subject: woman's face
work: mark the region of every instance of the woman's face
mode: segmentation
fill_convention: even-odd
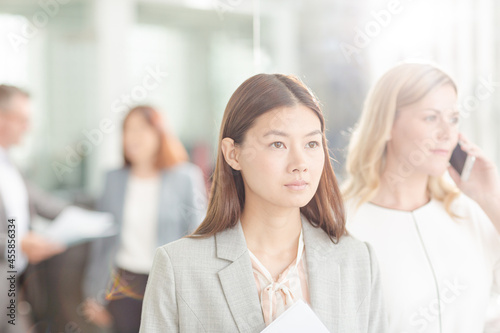
[[[322,144],[321,124],[317,115],[307,107],[299,105],[294,107],[286,107],[273,110],[262,115],[257,118],[252,128],[247,131],[243,143],[237,147],[237,162],[244,180],[246,201],[251,200],[269,203],[274,206],[287,207],[303,207],[311,200],[317,189],[323,169],[325,156]]]
[[[458,141],[458,129],[459,113],[457,109],[457,94],[451,85],[447,84],[433,90],[417,103],[401,108],[397,112],[391,134],[391,138],[388,142],[387,147],[388,159],[392,158],[404,165],[405,173],[419,173],[431,176],[440,176],[445,172],[453,150]]]
[[[124,144],[125,154],[131,163],[132,165],[137,164],[154,163],[158,152],[160,143],[158,134],[154,129],[139,112],[133,112],[128,118],[124,127]]]

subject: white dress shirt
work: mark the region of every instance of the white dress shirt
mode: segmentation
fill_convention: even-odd
[[[20,242],[29,230],[30,219],[28,194],[26,185],[20,173],[10,160],[5,149],[0,146],[0,196],[6,211],[7,219],[15,218],[17,224],[15,231],[16,241],[15,264],[15,269],[20,275],[24,270],[28,263],[27,257],[20,251]],[[1,221],[0,223],[7,223],[7,221]]]

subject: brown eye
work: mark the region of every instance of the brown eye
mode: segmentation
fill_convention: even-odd
[[[319,142],[315,141],[312,141],[307,144],[308,148],[315,148],[319,147]]]
[[[281,142],[274,142],[270,145],[273,146],[275,148],[280,149],[284,147],[284,144]]]

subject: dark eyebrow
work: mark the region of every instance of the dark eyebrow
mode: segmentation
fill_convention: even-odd
[[[311,136],[313,136],[319,134],[321,135],[322,134],[321,130],[317,130],[313,131],[306,135],[306,137]]]
[[[271,135],[281,136],[285,137],[289,137],[287,136],[289,135],[281,131],[275,130],[272,130],[268,131],[265,135],[264,133],[264,137]]]
[[[271,130],[264,134],[264,137],[271,135],[273,135],[286,137],[290,136],[286,133],[281,131],[275,130]],[[315,130],[305,135],[305,137],[313,136],[318,134],[322,134],[321,130]]]

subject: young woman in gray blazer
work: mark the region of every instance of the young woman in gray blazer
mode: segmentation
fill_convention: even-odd
[[[193,164],[187,162],[187,153],[179,140],[165,130],[159,112],[150,106],[139,106],[132,109],[125,118],[123,128],[124,168],[108,172],[102,197],[98,203],[98,210],[112,212],[119,226],[118,236],[97,241],[92,244],[84,291],[88,298],[82,309],[88,319],[101,326],[113,326],[114,330],[121,333],[138,332],[144,291],[156,248],[190,233],[198,227],[206,213],[206,188],[201,170]]]
[[[216,166],[206,219],[191,236],[163,246],[157,250],[145,294],[140,332],[259,332],[300,299],[308,303],[324,325],[332,332],[385,332],[386,322],[381,295],[378,265],[371,247],[347,235],[343,205],[328,152],[323,115],[318,102],[305,85],[293,76],[260,74],[245,81],[234,93],[228,103],[222,120]]]

